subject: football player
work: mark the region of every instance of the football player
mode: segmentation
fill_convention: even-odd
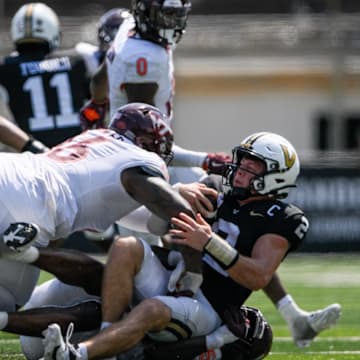
[[[100,17],[97,26],[97,34],[98,46],[84,42],[80,42],[76,44],[75,49],[77,52],[83,56],[87,64],[88,71],[91,76],[95,74],[99,66],[103,62],[106,53],[114,39],[119,29],[123,24],[126,25],[126,30],[122,29],[125,37],[134,26],[133,21],[131,18],[130,10],[123,8],[114,8],[109,10]],[[124,22],[127,18],[129,21]]]
[[[59,20],[55,12],[45,4],[37,2],[38,3],[28,3],[20,7],[13,17],[11,23],[11,37],[16,50],[0,62],[0,91],[1,101],[7,104],[14,120],[21,129],[38,140],[46,146],[51,147],[80,132],[79,110],[89,96],[89,80],[85,63],[82,57],[73,50],[65,51],[57,51],[60,44],[60,25]]]
[[[188,13],[190,9],[190,2],[181,0],[171,2],[160,0],[155,2],[148,0],[133,0],[131,9],[136,23],[135,33],[125,41],[123,37],[119,37],[119,41],[115,40],[106,60],[91,82],[92,101],[84,108],[88,107],[100,115],[94,119],[101,119],[105,112],[109,96],[110,102],[110,107],[128,101],[140,100],[156,105],[165,111],[171,116],[174,91],[174,67],[172,57],[172,51],[180,40],[185,30]],[[284,287],[276,273],[264,290],[287,323],[296,345],[300,347],[309,346],[313,338],[321,331],[333,326],[340,316],[341,308],[340,304],[332,304],[325,308],[312,312],[303,311]],[[175,145],[172,165],[183,165],[169,167],[170,179],[172,183],[180,182],[184,183],[201,180],[203,173],[198,169],[202,167],[213,173],[221,173],[223,169],[223,164],[230,159],[220,154],[209,154],[198,152],[192,152]],[[93,126],[92,122],[85,116],[82,121],[85,127]],[[107,90],[107,83],[106,74],[109,79],[109,94]],[[166,9],[167,15],[162,15],[162,9]],[[183,166],[198,166],[185,169]],[[170,10],[176,3],[176,9]]]
[[[203,283],[192,299],[185,297],[175,297],[167,295],[172,279],[170,274],[145,241],[131,237],[116,239],[110,251],[103,279],[102,294],[102,320],[107,326],[97,335],[79,343],[75,348],[62,338],[60,326],[54,324],[49,326],[45,334],[45,359],[59,359],[72,357],[78,359],[92,359],[112,356],[125,351],[135,345],[147,335],[153,340],[168,342],[210,334],[226,321],[228,311],[232,308],[239,309],[253,291],[265,287],[286,255],[297,248],[305,237],[308,227],[308,221],[301,210],[282,201],[296,182],[300,166],[296,151],[288,141],[279,135],[268,133],[257,133],[248,137],[233,150],[233,159],[224,177],[230,188],[229,192],[219,197],[212,227],[198,213],[195,218],[181,213],[170,221],[176,227],[170,230],[171,235],[170,242],[191,247],[203,253]],[[137,304],[119,321],[133,298]],[[223,343],[214,341],[210,347],[215,349],[223,347]]]
[[[171,154],[173,138],[171,130],[164,121],[164,115],[151,105],[135,103],[124,106],[116,112],[108,129],[85,132],[43,154],[34,154],[27,152],[20,154],[0,153],[2,166],[0,171],[2,198],[2,209],[0,221],[0,230],[2,234],[10,224],[20,221],[39,224],[39,232],[36,244],[41,247],[48,246],[49,242],[79,230],[88,229],[102,231],[115,221],[126,215],[143,204],[161,218],[168,219],[181,209],[192,213],[191,207],[167,182],[168,176],[165,162]],[[37,252],[30,252],[24,263],[3,258],[0,261],[0,307],[4,310],[16,310],[27,302],[38,279],[38,269],[25,263],[34,261]],[[9,230],[8,239],[13,246],[19,245],[17,233],[24,230],[24,226],[20,224]]]
[[[92,100],[85,105],[81,112],[81,119],[84,128],[102,127],[108,104],[110,105],[110,116],[116,108],[129,102],[139,101],[154,105],[167,114],[170,121],[172,117],[175,78],[174,77],[173,50],[184,34],[191,5],[190,0],[160,0],[155,2],[148,0],[133,0],[131,9],[132,15],[131,21],[135,20],[135,30],[126,37],[122,26],[107,54],[106,60],[92,79],[91,86]],[[228,155],[221,153],[207,153],[188,150],[174,145],[174,158],[169,169],[171,183],[196,181],[205,174],[203,170],[221,174],[223,163],[231,159]]]

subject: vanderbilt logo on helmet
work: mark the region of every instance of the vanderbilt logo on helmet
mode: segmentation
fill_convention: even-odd
[[[282,144],[280,145],[284,154],[285,164],[288,170],[289,169],[294,165],[294,164],[296,160],[296,154],[294,153],[290,155],[288,148],[284,145]]]

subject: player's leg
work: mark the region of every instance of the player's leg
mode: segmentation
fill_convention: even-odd
[[[126,351],[142,340],[147,333],[153,340],[165,342],[170,341],[177,341],[182,338],[205,335],[216,329],[220,325],[221,321],[216,313],[207,302],[203,303],[196,299],[184,297],[177,298],[166,296],[161,296],[151,299],[146,299],[132,309],[128,315],[122,320],[113,324],[102,331],[94,337],[80,343],[75,346],[69,345],[67,340],[62,337],[60,329],[56,324],[51,325],[46,332],[45,345],[45,359],[58,359],[65,358],[69,352],[72,352],[76,359],[93,359],[113,356],[118,353]],[[198,294],[198,298],[204,299],[202,295]]]
[[[22,233],[21,241],[18,240],[19,234],[17,229],[13,230],[14,226],[24,223],[16,223],[9,227],[5,232],[3,236],[4,241],[8,249],[2,252],[2,257],[10,260],[14,260],[20,263],[24,263],[31,264],[54,275],[63,282],[72,285],[82,287],[90,294],[95,295],[100,295],[101,291],[101,285],[103,269],[103,264],[84,253],[76,250],[53,248],[38,248],[32,245],[37,241],[36,232],[24,231]],[[28,224],[28,228],[34,228],[35,224]],[[14,231],[18,236],[14,240]]]
[[[341,306],[336,303],[328,306],[322,309],[310,312],[302,310],[296,303],[290,294],[288,294],[281,282],[279,277],[276,273],[270,282],[264,290],[266,294],[271,300],[277,308],[279,312],[286,322],[296,345],[300,347],[305,347],[310,345],[312,341],[320,332],[329,328],[335,325],[341,314]]]
[[[75,323],[76,329],[74,336],[74,341],[80,341],[91,336],[99,330],[101,319],[101,309],[99,303],[99,297],[89,296],[83,289],[65,284],[56,279],[52,279],[36,287],[28,303],[25,305],[24,310],[9,317],[9,322],[12,331],[19,333],[19,329],[30,336],[21,336],[20,340],[22,351],[28,360],[36,360],[43,356],[44,350],[41,334],[44,329],[56,319],[65,331],[70,322]],[[6,328],[9,332],[10,327]]]

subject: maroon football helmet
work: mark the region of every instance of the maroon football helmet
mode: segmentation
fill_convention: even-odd
[[[109,124],[109,128],[129,139],[138,146],[148,151],[155,152],[168,163],[172,158],[173,133],[171,129],[168,125],[167,117],[160,110],[153,106],[143,103],[130,103],[119,108],[112,118]]]
[[[125,19],[130,16],[130,10],[125,8],[113,8],[108,11],[100,17],[97,27],[98,27],[98,41],[100,49],[103,51],[107,50],[114,39],[119,28]]]
[[[174,45],[178,43],[185,31],[188,15],[191,8],[191,4],[190,0],[132,0],[132,13],[134,17],[136,25],[136,31],[145,39],[159,44],[163,46]]]

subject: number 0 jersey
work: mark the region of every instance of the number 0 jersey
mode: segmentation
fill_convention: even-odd
[[[236,200],[226,194],[218,208],[215,221],[212,226],[213,231],[225,240],[241,254],[247,256],[251,256],[252,249],[257,239],[261,236],[268,233],[277,234],[287,239],[289,243],[289,251],[292,251],[300,245],[306,234],[308,227],[308,222],[301,210],[294,206],[281,201],[269,199],[250,202],[244,205],[240,206]],[[221,317],[225,309],[231,305],[240,307],[250,295],[253,290],[248,289],[231,279],[227,272],[222,269],[208,254],[203,257],[204,263],[204,281],[201,287],[205,296]]]
[[[128,194],[121,183],[121,174],[125,169],[135,167],[150,168],[152,173],[164,178],[168,178],[165,162],[157,154],[142,149],[135,145],[125,138],[113,131],[104,129],[85,132],[43,154],[34,154],[27,152],[23,154],[0,153],[0,200],[2,207],[0,215],[0,232],[5,230],[11,222],[21,221],[35,223],[40,226],[41,244],[46,246],[48,241],[67,236],[75,231],[90,229],[101,231],[106,230],[112,223],[136,209],[141,205]]]
[[[123,37],[116,36],[113,44],[108,51],[106,58],[109,83],[110,117],[112,116],[118,107],[122,106],[128,103],[127,95],[124,88],[124,84],[129,83],[158,83],[158,88],[154,100],[154,105],[170,118],[172,115],[172,104],[174,92],[174,71],[172,55],[172,50],[168,50],[157,44],[140,38],[136,36],[130,37],[124,40]]]
[[[0,87],[19,127],[39,140],[49,147],[56,145],[69,138],[81,132],[79,116],[79,110],[89,96],[89,80],[84,59],[73,51],[65,51],[39,58],[30,58],[20,55],[6,57],[0,65]]]

